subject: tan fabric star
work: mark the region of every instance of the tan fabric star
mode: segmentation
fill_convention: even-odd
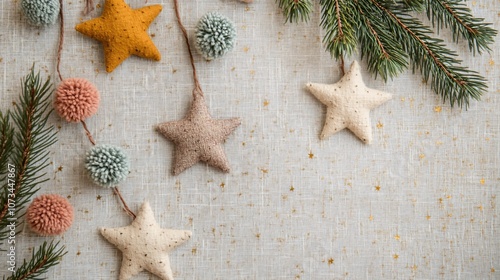
[[[157,126],[156,130],[169,140],[173,142],[175,146],[175,151],[173,169],[173,174],[177,175],[198,162],[202,161],[225,172],[229,172],[230,168],[222,144],[228,137],[240,124],[239,118],[223,119],[213,119],[210,115],[203,96],[195,93],[191,107],[187,115],[181,120],[162,123]]]
[[[76,26],[77,31],[101,42],[104,49],[106,71],[111,72],[126,59],[132,55],[155,60],[161,60],[161,55],[148,34],[147,30],[149,26],[162,10],[162,5],[156,5],[148,6],[138,9],[132,9],[122,0],[106,0],[104,4],[104,9],[100,17],[81,23]]]
[[[166,229],[162,229],[156,222],[151,208],[148,202],[144,202],[137,216],[129,226],[117,228],[103,228],[99,231],[107,240],[118,248],[122,253],[123,257],[120,271],[119,280],[126,280],[144,270],[147,270],[165,280],[173,280],[173,276],[168,255],[168,253],[178,246],[186,242],[193,235],[190,231]]]
[[[372,89],[366,87],[363,81],[358,63],[353,62],[349,71],[343,76],[339,82],[329,85],[308,83],[305,87],[321,102],[327,106],[327,111],[325,123],[320,138],[325,139],[333,134],[346,128],[350,130],[367,145],[372,141],[372,132],[369,114],[371,109],[374,109],[392,98],[390,94],[380,91]]]

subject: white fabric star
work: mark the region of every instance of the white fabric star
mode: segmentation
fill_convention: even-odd
[[[319,139],[325,139],[333,134],[346,128],[350,130],[367,145],[372,141],[372,132],[369,114],[371,109],[374,109],[392,98],[390,94],[377,90],[371,89],[366,87],[363,81],[358,63],[354,61],[351,66],[350,70],[343,76],[339,82],[330,85],[326,84],[320,84],[308,83],[305,87],[321,102],[327,106],[327,113],[325,123]]]
[[[165,280],[173,280],[173,276],[168,255],[167,253],[185,242],[190,238],[192,233],[190,231],[166,229],[162,229],[156,222],[151,208],[148,202],[144,202],[137,216],[129,226],[118,228],[103,228],[99,231],[107,240],[118,248],[122,252],[123,256],[119,280],[126,280],[144,270],[147,270]]]

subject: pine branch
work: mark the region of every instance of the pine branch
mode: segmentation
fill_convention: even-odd
[[[462,66],[457,54],[447,48],[440,39],[434,38],[431,30],[408,13],[415,11],[422,12],[426,10],[429,18],[437,28],[450,27],[455,42],[462,36],[468,41],[469,47],[473,53],[488,50],[497,32],[481,19],[473,18],[468,8],[462,4],[460,0],[320,0],[321,10],[321,24],[325,32],[323,42],[327,50],[337,59],[341,59],[354,53],[358,46],[361,53],[361,59],[365,58],[368,63],[368,70],[376,76],[380,75],[385,81],[397,75],[407,68],[409,59],[413,71],[420,70],[426,82],[430,80],[431,87],[444,101],[448,101],[453,105],[468,107],[470,99],[479,99],[487,88],[485,79],[476,72]],[[280,0],[280,7],[284,8],[284,14],[290,16],[290,11],[285,10],[301,0]]]
[[[14,131],[10,123],[10,111],[4,114],[0,111],[0,177],[5,177],[6,173],[7,168],[6,168],[9,156],[9,151],[11,151],[13,135]]]
[[[425,27],[422,23],[408,14],[403,10],[390,10],[379,3],[375,0],[361,0],[364,1],[369,1],[382,12],[386,14],[382,19],[389,27],[400,41],[404,49],[410,56],[413,71],[419,69],[426,82],[431,78],[431,86],[437,94],[441,95],[444,101],[448,100],[452,106],[456,103],[461,107],[465,105],[466,109],[469,104],[470,98],[479,99],[482,93],[487,88],[485,79],[476,72],[460,66],[461,61],[456,58],[456,53],[446,48],[440,39],[433,38],[429,36],[432,32],[429,28]]]
[[[438,30],[448,26],[451,30],[454,42],[458,42],[461,37],[467,41],[471,52],[481,54],[483,50],[490,51],[489,44],[493,43],[496,35],[497,31],[490,27],[491,24],[483,23],[483,19],[474,18],[471,13],[471,10],[459,0],[427,0],[427,16]]]
[[[5,280],[17,280],[40,279],[46,279],[44,278],[38,278],[43,274],[47,272],[49,268],[53,267],[60,263],[61,258],[67,253],[64,246],[59,246],[59,242],[55,243],[51,242],[50,243],[44,242],[37,250],[32,253],[32,259],[28,262],[24,261],[22,265],[18,268],[14,274],[7,278],[2,278]]]
[[[34,193],[39,189],[38,185],[48,180],[45,178],[45,173],[39,174],[42,170],[48,166],[49,157],[48,159],[49,152],[47,148],[56,142],[56,135],[53,126],[47,126],[47,121],[52,111],[49,107],[51,104],[50,99],[52,91],[52,86],[49,79],[42,83],[39,73],[35,75],[33,67],[28,75],[22,80],[23,86],[22,94],[13,111],[10,115],[14,124],[13,139],[11,147],[5,150],[4,153],[9,153],[7,165],[12,164],[15,170],[8,175],[13,174],[13,179],[2,181],[3,189],[0,200],[0,242],[3,242],[8,236],[9,232],[7,228],[10,222],[9,220],[21,216],[21,211],[28,202]],[[9,202],[14,202],[15,207],[9,207]]]
[[[354,1],[350,0],[321,0],[320,4],[322,8],[321,24],[326,33],[323,42],[326,46],[326,48],[331,54],[331,55],[337,59],[341,59],[352,54],[356,48],[357,44],[356,36],[356,32],[358,16],[355,12],[356,8]]]
[[[6,114],[0,113],[0,173],[0,177],[2,188],[0,194],[0,205],[8,205],[8,172],[9,157],[12,150],[12,142],[14,134],[14,131],[10,123],[10,113],[8,110]],[[0,224],[0,245],[2,245],[4,239],[9,235],[10,229],[2,224]]]
[[[407,61],[408,55],[404,52],[403,47],[394,35],[388,30],[386,25],[380,20],[382,13],[371,5],[369,5],[365,2],[359,2],[358,8],[360,15],[360,21],[358,33],[358,41],[360,42],[361,58],[362,60],[365,56],[368,63],[368,69],[371,73],[380,74],[385,82],[389,78],[395,77],[406,69],[408,65]]]
[[[290,23],[309,20],[310,13],[312,12],[313,5],[310,0],[294,0],[290,1],[284,0],[277,0],[280,8],[281,8],[286,19]]]

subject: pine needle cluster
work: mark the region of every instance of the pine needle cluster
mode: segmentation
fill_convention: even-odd
[[[12,236],[10,224],[15,221],[17,231],[22,223],[23,210],[32,197],[39,189],[39,185],[48,180],[43,171],[49,164],[49,147],[56,142],[56,133],[54,127],[46,123],[52,111],[51,106],[51,95],[53,88],[49,78],[43,83],[39,73],[35,75],[34,66],[30,72],[22,81],[23,87],[19,100],[14,103],[14,110],[0,113],[0,183],[2,187],[0,191],[0,248],[4,250],[16,243],[8,242]],[[12,280],[25,279],[36,279],[49,268],[57,264],[64,253],[64,247],[52,242],[49,244],[45,243],[34,252],[31,260],[16,268],[15,273],[6,279]]]
[[[323,42],[326,48],[336,60],[341,60],[359,51],[362,59],[367,60],[368,70],[376,76],[380,75],[385,81],[396,76],[408,68],[421,73],[425,82],[430,82],[431,88],[452,106],[468,107],[471,99],[479,100],[487,88],[486,81],[480,74],[461,65],[456,53],[448,48],[441,39],[434,37],[433,30],[413,15],[417,13],[425,13],[437,32],[444,28],[451,30],[453,42],[466,41],[470,50],[474,55],[490,50],[489,46],[498,32],[482,19],[474,18],[469,9],[462,0],[320,0],[321,12],[321,25],[325,31]],[[314,9],[313,0],[277,0],[288,22],[307,21]]]

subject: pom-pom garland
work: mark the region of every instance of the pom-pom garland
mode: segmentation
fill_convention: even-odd
[[[61,196],[54,194],[42,195],[34,199],[27,210],[26,217],[27,222],[32,231],[43,236],[50,236],[59,235],[65,232],[71,225],[74,219],[73,212],[73,208],[67,199]]]
[[[96,113],[99,105],[100,99],[99,93],[95,86],[92,83],[85,79],[77,78],[69,78],[62,81],[56,90],[55,108],[58,114],[68,122],[80,122]]]
[[[98,185],[105,187],[113,187],[126,178],[129,172],[129,162],[128,158],[122,149],[119,147],[108,145],[99,145],[93,147],[87,154],[85,160],[85,167],[91,179]]]
[[[236,40],[236,30],[233,23],[227,18],[220,14],[212,11],[201,18],[196,27],[196,48],[201,55],[207,60],[211,60],[222,56],[233,48]]]
[[[31,25],[40,26],[54,24],[58,17],[60,10],[60,5],[59,0],[22,0],[21,4],[22,10]]]

